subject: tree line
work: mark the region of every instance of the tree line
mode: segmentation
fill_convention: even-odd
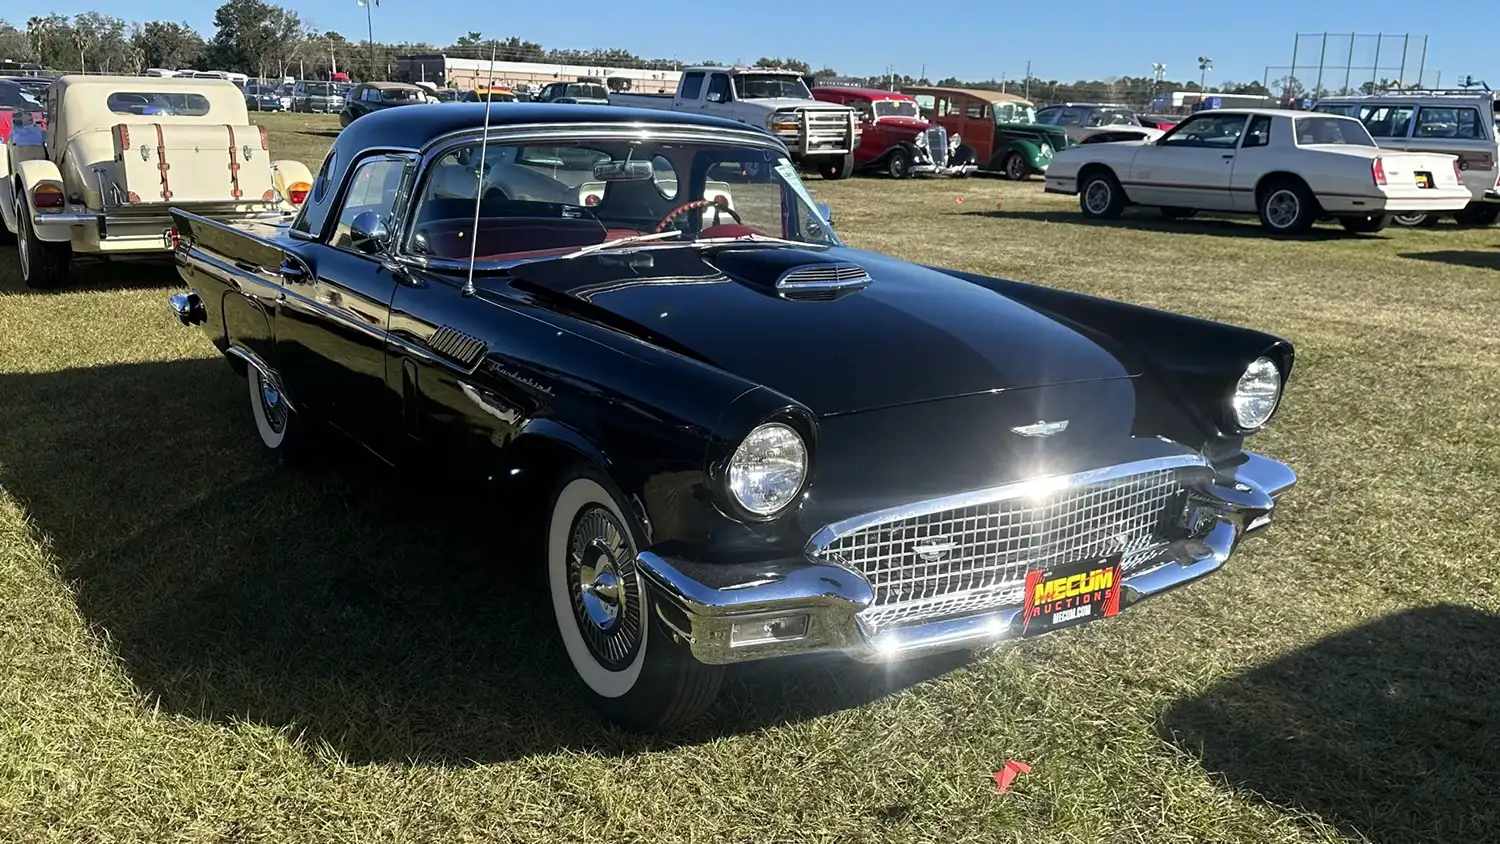
[[[70,17],[55,13],[30,17],[22,27],[0,20],[0,59],[38,64],[50,70],[139,74],[150,68],[234,71],[257,77],[307,76],[324,78],[337,69],[357,80],[394,78],[397,56],[440,53],[456,57],[595,67],[677,70],[690,65],[722,66],[747,62],[714,60],[684,62],[674,58],[644,58],[624,49],[549,48],[516,36],[492,38],[479,31],[468,31],[449,45],[409,42],[391,43],[349,39],[337,31],[321,31],[294,11],[260,0],[232,0],[216,9],[213,34],[206,38],[188,24],[168,21],[132,22],[92,11]],[[1199,91],[1199,83],[1126,76],[1068,82],[1045,78],[964,80],[952,76],[935,79],[905,75],[844,76],[828,66],[818,68],[796,57],[762,57],[748,64],[764,67],[784,67],[828,81],[878,88],[929,85],[997,90],[1026,95],[1036,102],[1101,101],[1146,105],[1154,96],[1173,91]],[[1308,92],[1296,78],[1286,77],[1270,83],[1224,81],[1204,88],[1204,92],[1291,96],[1334,92]]]

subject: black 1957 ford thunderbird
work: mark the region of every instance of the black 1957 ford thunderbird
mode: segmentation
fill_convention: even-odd
[[[291,455],[334,428],[389,462],[422,461],[450,477],[469,472],[517,508],[532,506],[560,640],[586,695],[611,719],[633,729],[667,729],[705,711],[728,663],[827,649],[874,661],[981,646],[1096,620],[1223,567],[1240,540],[1270,524],[1276,498],[1296,481],[1290,468],[1242,448],[1274,415],[1294,358],[1289,342],[1260,332],[1043,287],[912,264],[842,245],[774,136],[728,121],[661,112],[581,106],[471,105],[378,112],[340,134],[295,219],[284,225],[224,224],[176,210],[176,262],[189,290],[171,298],[180,320],[201,327],[247,380],[254,424],[265,447]]]

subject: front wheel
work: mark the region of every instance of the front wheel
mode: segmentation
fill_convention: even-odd
[[[1029,175],[1029,166],[1024,156],[1019,152],[1012,152],[1005,160],[1004,171],[1007,178],[1013,181],[1025,181]]]
[[[1352,233],[1370,234],[1379,232],[1386,228],[1391,221],[1391,215],[1385,214],[1375,214],[1357,217],[1346,217],[1340,218],[1341,225],[1348,231]]]
[[[911,156],[903,149],[898,148],[891,153],[886,166],[888,175],[893,179],[905,179],[911,177]]]
[[[1085,176],[1079,187],[1080,207],[1084,216],[1094,219],[1116,219],[1123,212],[1126,202],[1123,191],[1116,178],[1107,171],[1096,171]]]
[[[822,159],[817,165],[817,170],[821,177],[827,180],[836,180],[844,178],[852,172],[854,167],[854,156],[850,154],[838,159]]]
[[[669,731],[701,716],[712,705],[722,681],[723,667],[698,663],[655,614],[645,579],[635,563],[641,530],[609,480],[593,468],[578,465],[565,474],[552,499],[545,540],[548,588],[560,637],[569,662],[591,704],[609,720],[626,729],[641,732]]]
[[[1409,228],[1424,227],[1432,227],[1438,225],[1439,219],[1437,215],[1424,212],[1414,212],[1416,213],[1397,214],[1392,216],[1392,222],[1400,226]]]

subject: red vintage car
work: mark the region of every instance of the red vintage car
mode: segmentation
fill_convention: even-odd
[[[956,134],[950,136],[947,129],[922,119],[916,99],[903,93],[876,89],[830,86],[821,86],[810,89],[815,99],[851,107],[859,114],[862,128],[861,139],[855,151],[855,165],[857,169],[880,171],[899,179],[920,175],[967,176],[977,169],[975,151]]]

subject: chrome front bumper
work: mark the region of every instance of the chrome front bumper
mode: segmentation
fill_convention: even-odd
[[[875,593],[863,576],[846,568],[801,557],[764,563],[726,566],[692,562],[643,551],[637,558],[661,620],[685,641],[699,662],[725,664],[799,653],[837,650],[867,662],[900,659],[949,650],[981,648],[1020,636],[1022,606],[870,632],[859,614],[874,602]],[[1221,472],[1206,486],[1194,489],[1195,501],[1213,525],[1201,537],[1173,542],[1122,580],[1121,609],[1210,574],[1225,564],[1241,540],[1270,525],[1277,497],[1296,483],[1296,473],[1280,462],[1247,452],[1245,462]]]
[[[911,166],[910,173],[921,176],[941,176],[954,177],[967,176],[977,171],[977,165],[970,164],[955,166],[944,166],[928,163],[926,164],[915,164]]]

